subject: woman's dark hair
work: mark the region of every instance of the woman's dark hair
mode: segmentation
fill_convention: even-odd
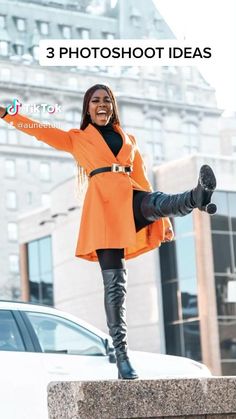
[[[117,103],[114,95],[112,91],[108,86],[101,84],[96,84],[92,86],[85,92],[83,102],[83,107],[82,112],[81,123],[80,128],[83,130],[87,127],[90,122],[91,124],[91,119],[87,112],[88,112],[89,103],[94,92],[99,89],[102,89],[106,91],[110,98],[113,106],[113,113],[110,120],[111,123],[120,124],[120,119],[119,119]]]

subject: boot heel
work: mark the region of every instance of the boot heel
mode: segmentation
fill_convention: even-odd
[[[122,377],[119,371],[118,373],[118,379],[122,379]]]
[[[201,209],[206,212],[210,215],[212,215],[216,213],[217,211],[217,207],[214,203],[210,203],[208,204],[204,207]]]

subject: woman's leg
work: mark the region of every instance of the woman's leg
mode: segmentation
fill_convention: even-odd
[[[112,338],[116,354],[117,364],[119,374],[119,378],[128,379],[133,379],[138,378],[136,371],[133,368],[129,360],[127,353],[127,335],[126,312],[125,299],[126,301],[127,277],[128,273],[126,268],[124,254],[124,249],[98,249],[96,250],[102,273],[104,285],[104,301],[108,330],[109,328],[109,333]]]
[[[133,190],[133,210],[134,218],[136,229],[137,232],[148,225],[153,223],[153,221],[150,221],[145,218],[141,210],[141,204],[145,196],[149,195],[149,192],[145,192],[136,190]]]
[[[97,249],[96,251],[101,269],[103,270],[114,269],[124,269],[126,268],[126,264],[124,254],[124,249]]]
[[[141,192],[146,194],[143,198],[136,195],[134,198],[134,218],[138,220],[139,224],[137,225],[142,225],[142,218],[147,221],[152,222],[161,217],[168,217],[183,216],[189,214],[195,207],[210,214],[214,214],[216,211],[216,205],[211,203],[211,197],[216,187],[216,181],[215,176],[212,170],[207,164],[201,167],[197,186],[193,189],[179,194],[166,194],[160,191],[147,193]]]

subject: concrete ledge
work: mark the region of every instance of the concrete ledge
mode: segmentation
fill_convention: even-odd
[[[132,381],[120,380],[98,381],[62,382],[50,383],[48,387],[48,406],[50,419],[104,419],[127,418],[189,418],[216,419],[225,418],[236,419],[236,376],[231,377],[223,377],[180,379],[136,380]]]

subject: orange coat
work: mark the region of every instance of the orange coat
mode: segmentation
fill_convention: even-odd
[[[14,116],[7,115],[4,119],[20,130],[31,135],[57,149],[70,152],[78,163],[86,170],[87,174],[98,167],[111,166],[114,162],[123,165],[133,165],[133,171],[130,175],[122,173],[104,172],[90,178],[84,202],[78,240],[75,255],[90,261],[98,261],[95,249],[106,248],[125,248],[125,259],[132,258],[160,246],[165,237],[165,228],[171,225],[168,218],[162,218],[158,220],[136,233],[132,205],[133,189],[145,191],[152,191],[152,187],[147,178],[144,164],[134,137],[126,134],[118,124],[114,126],[115,130],[120,133],[123,140],[123,144],[116,158],[97,129],[90,123],[85,130],[73,129],[67,132],[59,129],[50,127],[18,114]]]

